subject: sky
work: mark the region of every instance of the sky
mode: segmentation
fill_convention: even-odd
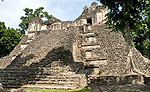
[[[40,7],[44,7],[44,11],[46,11],[50,14],[51,14],[57,18],[64,21],[72,21],[76,19],[82,12],[85,5],[90,6],[92,2],[95,2],[100,3],[96,0],[6,0],[2,1],[4,2],[0,1],[0,21],[5,23],[6,26],[12,28],[19,28],[18,26],[20,22],[21,22],[20,17],[25,15],[25,12],[22,10],[26,8],[35,9]]]

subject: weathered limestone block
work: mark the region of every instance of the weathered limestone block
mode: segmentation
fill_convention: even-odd
[[[41,28],[41,32],[43,30],[47,30],[47,25],[42,25]]]
[[[20,46],[22,50],[23,50],[29,45],[25,44]]]
[[[3,92],[3,87],[1,83],[0,84],[0,92]]]

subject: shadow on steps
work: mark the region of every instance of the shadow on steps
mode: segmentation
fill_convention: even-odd
[[[0,71],[0,83],[2,83],[3,87],[6,88],[19,88],[23,86],[24,85],[30,84],[35,85],[33,84],[38,84],[38,81],[41,81],[43,78],[43,80],[47,78],[47,76],[56,76],[60,74],[63,73],[73,72],[77,73],[81,70],[83,69],[83,63],[78,63],[74,62],[72,54],[72,52],[68,50],[64,49],[64,47],[57,47],[59,48],[55,48],[48,53],[40,62],[33,63],[29,66],[26,66],[26,63],[35,57],[33,54],[31,54],[27,56],[22,58],[22,54],[18,55],[15,60],[12,61],[10,65],[6,66],[8,67]],[[43,82],[40,84],[38,85],[49,85],[54,84],[55,86],[55,83],[61,85],[59,82],[59,80],[55,82],[48,82],[50,80],[46,80],[47,82]],[[80,82],[78,85],[76,82],[77,86],[79,86]],[[75,76],[78,77],[82,77],[80,76]],[[61,79],[64,80],[65,82],[65,79]],[[63,82],[62,85],[64,85]],[[56,78],[58,77],[54,77]],[[65,78],[67,78],[66,76]]]

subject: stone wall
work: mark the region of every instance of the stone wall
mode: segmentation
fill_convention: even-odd
[[[42,19],[41,19],[38,17],[34,17],[31,21],[28,26],[28,32],[39,31],[41,30],[41,26],[43,22]]]
[[[4,69],[5,68],[10,64],[12,60],[11,61],[12,57],[13,56],[6,56],[2,58],[0,58],[0,69]]]
[[[108,13],[108,9],[103,7],[104,6],[98,6],[97,3],[93,2],[95,3],[92,3],[90,7],[87,9],[85,9],[81,15],[82,16],[80,16],[74,21],[62,21],[54,17],[54,18],[48,20],[43,22],[40,18],[37,17],[33,18],[31,22],[29,23],[28,32],[38,31],[49,30],[56,30],[67,29],[69,27],[77,26],[81,26],[88,23],[92,25],[94,24],[98,24],[103,22],[104,23],[106,19],[106,16],[104,16]]]
[[[141,76],[134,74],[130,75],[126,75],[118,76],[111,75],[113,76],[104,76],[96,75],[98,76],[90,75],[88,77],[88,81],[89,85],[93,85],[94,87],[94,85],[105,86],[115,86],[119,85],[134,84],[139,84],[141,82],[142,83],[143,82],[144,84],[144,79],[141,78]]]
[[[54,24],[48,26],[47,29],[50,30],[57,30],[66,29],[70,27],[78,26],[82,26],[84,23],[84,21],[82,20],[79,20],[75,21],[64,21],[56,23],[52,23]]]
[[[94,4],[93,2],[89,8],[84,10],[83,13],[75,20],[85,19],[87,23],[89,21],[86,19],[90,19],[91,17],[92,23],[93,24],[98,24],[103,22],[104,23],[106,19],[106,16],[105,16],[108,12],[108,8],[104,8],[103,6],[98,6],[97,3],[94,2]]]
[[[13,49],[9,55],[10,56],[12,56],[16,54],[20,54],[18,53],[22,50],[21,45],[27,42],[28,38],[27,36],[23,36],[21,40],[17,46]]]
[[[120,76],[119,75],[115,76],[113,75],[107,76],[95,75],[97,76],[93,75],[89,75],[88,78],[88,85],[89,89],[98,90],[99,92],[99,90],[103,91],[107,91],[110,92],[108,91],[117,92],[122,92],[124,90],[139,90],[137,91],[145,90],[145,87],[147,91],[149,89],[148,85],[147,88],[145,84],[144,86],[144,80],[143,76],[138,75],[134,74],[129,75],[128,73],[128,75],[124,75]],[[119,91],[116,90],[120,89],[119,90]]]
[[[150,77],[150,60],[145,58],[146,57],[143,57],[141,53],[135,48],[133,50],[133,61],[135,65],[135,68],[140,72],[143,74],[146,74],[144,75],[148,77],[149,75]]]

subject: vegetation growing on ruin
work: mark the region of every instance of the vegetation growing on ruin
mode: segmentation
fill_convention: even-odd
[[[86,4],[83,8],[83,10],[89,9],[88,8],[88,6]]]

